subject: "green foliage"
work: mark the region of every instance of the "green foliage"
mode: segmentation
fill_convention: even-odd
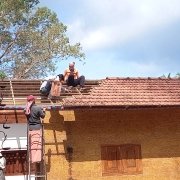
[[[69,57],[73,57],[80,60],[84,60],[84,54],[80,45],[80,43],[78,43],[71,45],[67,36],[66,35],[67,27],[63,23],[59,22],[56,14],[46,7],[42,8],[36,8],[38,1],[36,0],[1,0],[0,5],[0,64],[2,67],[6,67],[6,73],[13,77],[18,78],[37,78],[45,76],[50,72],[55,71],[57,62],[65,59]]]
[[[6,73],[4,71],[0,71],[0,79],[2,80],[6,77]]]

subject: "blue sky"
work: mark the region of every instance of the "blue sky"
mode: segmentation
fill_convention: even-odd
[[[79,71],[79,73],[85,75],[87,79],[103,79],[107,77],[157,77],[170,74],[174,77],[180,70],[180,0],[40,0],[40,6],[46,6],[57,14],[60,21],[68,26],[67,35],[72,43],[80,42],[86,57],[84,65],[82,62],[76,61],[76,67]],[[68,67],[68,64],[71,60],[61,61],[56,65],[58,66],[56,74],[64,72],[64,69]]]

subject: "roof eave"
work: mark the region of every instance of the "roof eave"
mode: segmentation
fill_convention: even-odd
[[[153,108],[180,108],[180,104],[178,105],[55,105],[43,106],[42,104],[42,107],[46,107],[48,111],[49,110],[65,110],[82,109],[136,109]],[[25,106],[0,106],[0,110],[24,110]]]
[[[146,109],[153,108],[180,108],[180,104],[178,105],[71,105],[67,106],[69,105],[64,106],[63,110],[64,108],[64,110],[79,109],[123,109],[121,110],[125,109],[123,110],[134,109],[144,109],[148,108]]]

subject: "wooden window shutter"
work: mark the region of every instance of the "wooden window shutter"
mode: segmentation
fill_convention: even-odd
[[[127,145],[121,145],[119,151],[120,149],[120,155],[122,160],[123,174],[135,174],[142,173],[142,169],[141,146],[139,145],[129,144],[125,144]]]
[[[119,161],[118,161],[120,157],[119,154],[117,147],[118,146],[105,146],[103,147],[102,147],[101,151],[102,155],[103,167],[103,174],[107,174],[106,175],[114,173],[119,173],[120,170]]]
[[[122,145],[111,145],[103,146],[101,147],[102,165],[102,174],[105,175],[111,175],[115,174],[126,175],[130,175],[142,173],[142,164],[141,151],[141,147],[140,145],[132,144],[124,144]]]

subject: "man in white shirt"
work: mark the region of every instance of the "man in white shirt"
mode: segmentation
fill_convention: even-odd
[[[1,152],[0,153],[0,180],[5,180],[4,170],[6,165],[6,160],[3,156]]]
[[[44,95],[48,96],[51,90],[52,82],[50,80],[46,80],[41,84],[40,89],[40,93]]]

